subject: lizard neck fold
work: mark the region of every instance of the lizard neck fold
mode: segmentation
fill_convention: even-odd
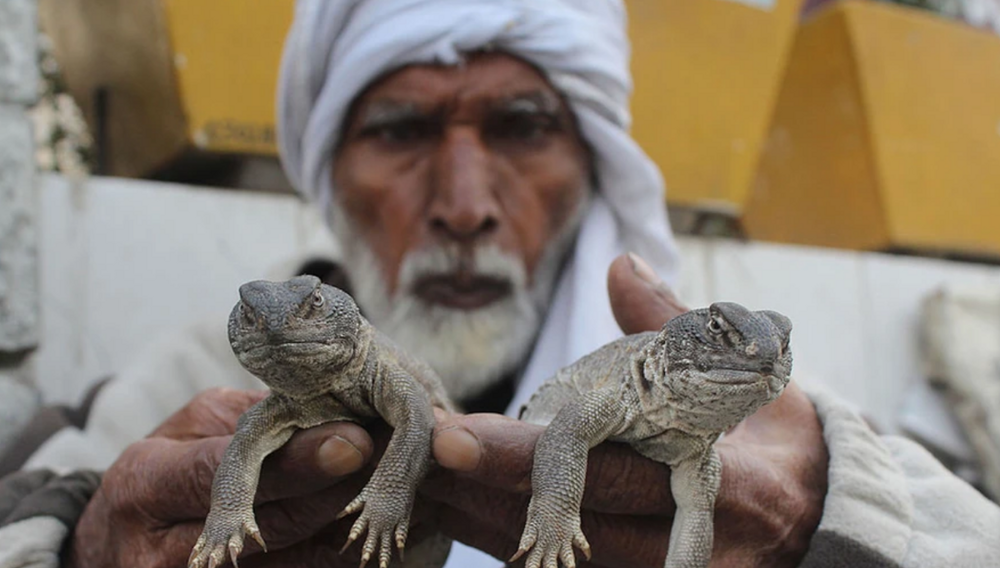
[[[656,335],[637,353],[632,358],[630,367],[623,394],[626,404],[630,409],[630,424],[642,431],[635,434],[644,437],[657,434],[673,426],[675,413],[672,403],[671,394],[666,387],[666,382],[668,369],[665,354],[665,336],[661,333]]]
[[[355,356],[331,378],[331,391],[337,393],[337,398],[346,406],[355,412],[365,416],[374,416],[378,414],[371,402],[373,395],[373,390],[376,377],[381,370],[378,344],[375,340],[376,330],[370,323],[362,319],[359,326]]]

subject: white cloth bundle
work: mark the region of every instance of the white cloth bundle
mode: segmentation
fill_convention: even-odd
[[[607,268],[616,256],[629,250],[640,254],[671,286],[676,284],[678,257],[665,211],[663,181],[656,167],[629,135],[631,82],[625,8],[618,0],[299,0],[283,56],[278,99],[278,133],[283,166],[298,191],[325,207],[332,200],[331,160],[349,104],[374,80],[409,63],[458,64],[466,53],[488,49],[510,53],[538,67],[567,99],[578,120],[582,135],[594,151],[599,193],[585,216],[573,255],[559,281],[554,299],[508,414],[513,415],[539,384],[560,368],[621,335],[611,311],[606,286]],[[457,546],[448,565],[479,566],[496,565],[475,561]]]

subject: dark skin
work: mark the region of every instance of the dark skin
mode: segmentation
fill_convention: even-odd
[[[495,54],[474,58],[461,68],[414,66],[389,75],[359,96],[335,159],[334,180],[345,209],[378,258],[392,288],[404,254],[421,246],[449,245],[463,254],[489,243],[522,260],[530,276],[584,191],[589,158],[565,104],[538,71],[512,57]],[[183,566],[207,516],[212,477],[241,413],[266,394],[220,389],[200,394],[147,438],[129,447],[109,469],[75,530],[68,554],[70,566]],[[715,566],[795,566],[821,516],[827,460],[821,429],[811,404],[792,383],[780,399],[747,420],[718,445],[725,467],[718,506]],[[334,516],[361,490],[387,438],[384,427],[363,428],[340,422],[302,431],[263,464],[255,516],[271,551],[264,555],[250,542],[240,566],[357,566],[358,546],[338,557],[352,519],[335,523]],[[430,477],[416,506],[409,547],[435,529],[505,559],[514,553],[528,499],[532,449],[542,429],[495,415],[439,416],[434,455],[445,468]],[[603,444],[591,453],[583,524],[599,566],[662,566],[673,507],[665,469],[620,445]],[[626,333],[654,329],[684,309],[649,270],[624,255],[610,267],[608,291],[620,326]],[[490,295],[439,290],[423,299],[470,307]]]
[[[390,293],[395,291],[399,267],[406,253],[434,246],[454,247],[460,255],[469,255],[478,246],[493,245],[522,261],[529,275],[533,274],[545,250],[585,194],[589,157],[566,103],[534,68],[505,54],[476,55],[463,67],[412,66],[390,74],[367,89],[353,106],[334,162],[334,183],[340,203],[361,237],[381,262]],[[444,303],[463,299],[424,296],[425,301]]]
[[[201,394],[148,437],[128,448],[108,472],[76,529],[70,555],[71,566],[183,566],[206,517],[212,477],[240,414],[267,393],[216,389]],[[779,399],[743,422],[716,445],[723,462],[723,481],[717,505],[714,567],[797,566],[821,517],[826,484],[827,457],[820,426],[812,406],[793,382]],[[338,555],[352,519],[336,522],[333,517],[362,487],[387,433],[383,426],[369,430],[339,422],[296,433],[287,445],[265,461],[258,493],[257,519],[271,550],[266,555],[250,543],[240,566],[357,566],[357,549]],[[542,428],[492,414],[440,416],[434,443],[434,456],[442,466],[423,486],[410,546],[434,529],[502,558],[515,551],[529,497],[532,450]],[[605,443],[591,451],[584,502],[583,526],[594,551],[592,567],[662,567],[673,509],[667,469],[618,444]],[[608,283],[616,318],[625,332],[659,329],[660,323],[684,309],[664,285],[645,281],[624,255],[611,266]]]

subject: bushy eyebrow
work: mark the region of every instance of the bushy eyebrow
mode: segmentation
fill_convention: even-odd
[[[413,101],[404,101],[393,99],[377,99],[364,106],[356,120],[356,126],[359,132],[373,131],[383,127],[410,121],[444,120],[445,109],[438,107],[428,107]],[[564,117],[562,100],[554,93],[541,90],[535,90],[502,97],[487,102],[487,113],[492,114],[546,115],[559,120]]]
[[[562,108],[561,100],[553,93],[541,90],[521,93],[500,99],[490,106],[494,110],[517,113],[538,114],[559,115]]]

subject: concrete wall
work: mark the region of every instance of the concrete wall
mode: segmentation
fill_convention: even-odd
[[[209,315],[223,319],[234,302],[239,283],[262,276],[285,259],[313,249],[332,246],[318,217],[293,197],[99,178],[75,183],[54,175],[41,178],[42,342],[37,361],[38,381],[49,401],[74,401],[91,381],[124,365],[135,351],[160,334]],[[805,383],[820,382],[850,400],[888,432],[897,429],[898,411],[911,387],[922,382],[916,326],[921,298],[944,282],[1000,284],[1000,269],[949,262],[777,245],[682,238],[684,280],[679,294],[691,306],[701,306],[715,300],[735,300],[754,308],[771,308],[787,314],[794,322],[793,344],[797,379]]]
[[[130,356],[159,335],[212,315],[224,319],[236,300],[239,284],[264,276],[281,263],[308,250],[333,246],[317,214],[290,196],[198,188],[111,178],[73,181],[53,174],[42,177],[41,262],[43,339],[37,357],[38,382],[49,402],[75,402],[90,383],[124,366]]]
[[[0,4],[0,452],[37,408],[39,398],[32,385],[33,379],[31,354],[39,340],[38,266],[36,220],[36,185],[32,132],[26,109],[38,98],[39,76],[36,68],[37,48],[37,8],[34,0],[3,0]]]

